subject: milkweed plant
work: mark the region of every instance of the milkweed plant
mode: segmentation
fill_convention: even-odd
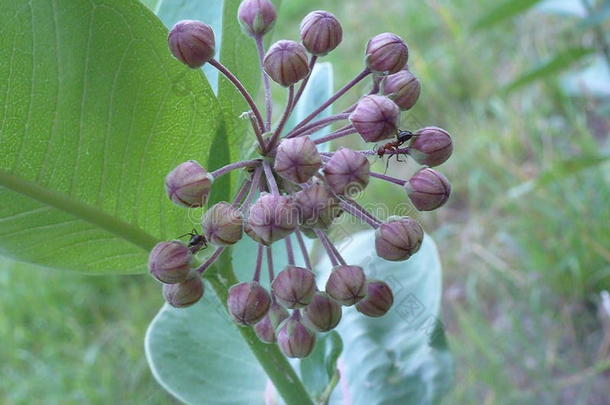
[[[215,293],[268,376],[270,389],[256,401],[274,403],[280,398],[288,404],[334,403],[336,395],[343,404],[435,404],[440,395],[424,394],[431,389],[419,369],[426,365],[418,351],[401,358],[392,367],[392,357],[373,359],[378,354],[360,358],[356,346],[330,349],[340,339],[356,339],[384,328],[393,311],[402,316],[389,324],[407,322],[415,305],[424,306],[413,294],[403,297],[403,284],[394,282],[420,254],[425,237],[421,224],[412,216],[394,215],[379,217],[357,201],[371,182],[382,181],[403,189],[405,198],[416,211],[433,211],[443,206],[450,197],[451,184],[436,167],[447,161],[453,152],[452,138],[446,130],[431,125],[411,131],[400,127],[401,114],[410,111],[420,96],[420,82],[409,68],[409,46],[399,35],[385,32],[374,36],[363,46],[363,70],[325,100],[315,100],[316,106],[298,118],[295,111],[315,83],[311,80],[319,61],[341,45],[344,34],[339,18],[325,10],[312,11],[301,20],[298,40],[268,41],[277,18],[276,6],[268,0],[243,0],[235,10],[243,32],[258,55],[258,60],[244,60],[239,63],[259,65],[262,95],[251,93],[238,75],[218,58],[217,36],[209,22],[187,19],[179,21],[168,31],[166,52],[190,69],[215,68],[243,99],[248,108],[238,115],[247,122],[247,131],[239,135],[241,145],[255,144],[250,155],[216,168],[200,163],[208,157],[195,149],[189,159],[170,169],[164,179],[167,209],[174,204],[188,211],[203,208],[199,223],[181,237],[156,243],[149,252],[148,271],[161,285],[163,297],[175,315],[196,307],[203,311],[212,311],[205,288],[207,274],[223,266],[223,257],[232,255],[232,248],[249,239],[255,246],[243,261],[250,264],[247,279],[231,279],[224,294]],[[374,397],[353,386],[360,368],[365,372],[367,361],[377,364],[373,368],[397,367],[398,382],[383,378],[380,389],[392,391],[391,385],[414,385],[413,396],[387,399],[373,389]],[[357,250],[341,249],[330,233],[345,216],[370,228],[370,236]],[[406,180],[372,170],[373,160],[413,161],[420,168]],[[208,201],[222,177],[238,179],[234,194],[227,201]],[[337,113],[326,114],[344,94],[364,90],[355,103]],[[372,340],[381,345],[378,352],[393,351],[391,340],[411,339],[388,333]],[[163,384],[185,402],[224,403],[213,398],[187,399],[174,384]],[[287,96],[281,108],[272,101],[272,85],[285,89]],[[335,141],[358,137],[365,148],[334,147]],[[306,371],[312,368],[328,376],[315,388]],[[346,318],[371,318],[355,329],[341,326]],[[391,278],[379,277],[379,268],[393,263]],[[285,254],[286,264],[274,260],[274,252]],[[184,331],[196,326],[196,321],[184,322]],[[430,335],[423,346],[436,347]],[[196,347],[178,347],[174,350],[197,351]],[[368,198],[384,203],[383,194]],[[185,386],[196,384],[180,376]],[[371,257],[362,262],[362,249]],[[440,359],[425,360],[436,364]]]

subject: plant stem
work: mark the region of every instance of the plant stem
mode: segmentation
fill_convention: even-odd
[[[404,186],[407,182],[403,180],[399,179],[379,173],[374,172],[370,172],[370,176],[373,177],[395,184],[402,186]]]
[[[274,268],[273,264],[272,247],[271,245],[270,245],[266,247],[267,264],[269,277],[269,282],[271,283],[274,279]]]
[[[295,264],[295,257],[293,249],[290,235],[289,235],[284,238],[287,254],[288,260],[288,264],[294,266]]]
[[[273,150],[280,137],[282,131],[289,117],[291,112],[290,105],[292,104],[294,97],[294,85],[290,85],[288,91],[288,98],[287,102],[286,107],[280,121],[269,142],[268,142],[266,151]]]
[[[276,345],[269,345],[261,342],[255,334],[253,328],[235,326],[248,346],[287,405],[314,405],[304,386],[292,367]],[[239,282],[232,270],[230,253],[222,256],[214,267],[212,272],[206,272],[206,278],[210,283],[221,303],[226,307],[228,289]]]
[[[218,71],[224,75],[237,89],[241,93],[243,97],[250,107],[250,108],[255,116],[258,124],[260,128],[265,128],[263,120],[261,115],[252,97],[239,80],[233,73],[218,61],[215,59],[211,59],[209,62],[211,66],[215,67]],[[261,134],[256,134],[259,141],[261,148],[264,148],[264,144],[260,135]]]
[[[270,131],[271,126],[272,114],[272,98],[271,91],[270,82],[269,78],[265,72],[263,62],[265,53],[264,48],[262,35],[255,36],[255,41],[259,58],[259,63],[262,77],[263,85],[264,83],[265,103],[266,114],[265,121],[265,131]]]
[[[328,246],[330,247],[333,252],[333,253],[340,263],[342,265],[346,265],[347,263],[346,262],[336,247],[329,238],[327,234],[325,232],[321,232],[321,233],[327,242]]]
[[[297,125],[296,125],[294,129],[298,129],[302,127],[308,123],[323,111],[330,105],[343,95],[372,72],[367,68],[366,68],[351,81],[338,91],[319,107]]]
[[[346,119],[349,117],[349,113],[340,113],[319,120],[304,126],[298,130],[289,132],[286,136],[286,138],[291,138],[295,137],[308,135],[317,131],[337,121]]]
[[[261,165],[261,159],[253,159],[251,160],[246,160],[226,165],[210,173],[216,179],[234,170],[247,167],[255,167]]]
[[[196,270],[199,274],[203,274],[212,264],[214,264],[226,248],[227,247],[218,247],[212,255]]]
[[[317,145],[321,144],[346,136],[356,133],[358,132],[352,125],[348,125],[321,138],[316,139],[314,142]]]
[[[368,214],[355,207],[349,203],[345,201],[341,201],[340,205],[342,209],[343,209],[351,215],[360,220],[366,223],[374,229],[379,227],[380,222],[372,217]]]
[[[314,67],[318,57],[316,55],[312,55],[310,59],[309,66],[309,73],[305,79],[302,82],[293,101],[291,106],[290,107],[290,111],[292,112],[296,106],[302,95],[306,86],[307,86],[309,80],[313,72]]]
[[[257,256],[256,261],[254,274],[253,279],[253,281],[259,282],[260,280],[260,275],[262,267],[263,246],[262,244],[258,244]]]
[[[330,260],[332,265],[335,266],[339,265],[339,263],[336,257],[335,257],[333,249],[329,246],[329,242],[325,237],[324,233],[318,229],[315,229],[314,231],[320,241],[326,252]]]
[[[243,212],[247,210],[251,204],[259,188],[263,171],[260,167],[255,170],[252,179],[252,183],[247,196],[246,197],[243,204],[241,206],[241,211]]]
[[[300,247],[303,259],[305,263],[307,269],[312,270],[314,270],[313,269],[307,249],[301,232],[298,228],[295,232],[297,239],[298,243]]]
[[[270,164],[267,160],[263,160],[263,168],[265,172],[267,183],[273,195],[275,195],[279,196],[280,194],[279,189],[275,180]]]

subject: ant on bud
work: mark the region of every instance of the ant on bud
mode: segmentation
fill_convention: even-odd
[[[396,133],[396,139],[378,147],[376,150],[376,152],[379,157],[383,157],[386,153],[391,152],[397,152],[402,145],[414,137],[419,136],[408,130],[402,130],[398,129]],[[395,153],[396,159],[398,163],[404,161],[400,159],[400,153]],[[388,158],[385,171],[387,172],[388,167],[390,159]]]
[[[182,235],[177,238],[181,238],[186,236],[190,236],[189,240],[188,245],[189,250],[194,254],[208,247],[208,243],[206,237],[202,234],[198,233],[194,227],[191,232]]]

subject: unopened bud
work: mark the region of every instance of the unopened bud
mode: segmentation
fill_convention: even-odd
[[[396,133],[400,111],[397,105],[387,97],[376,95],[368,95],[359,100],[354,111],[350,114],[349,118],[354,127],[366,142],[375,142],[392,137]]]
[[[383,82],[383,88],[384,94],[392,99],[398,106],[402,110],[409,110],[415,105],[420,95],[421,87],[417,78],[408,70],[402,70],[386,77]]]
[[[307,182],[320,168],[322,164],[320,155],[314,142],[306,135],[301,137],[292,138],[282,140],[278,146],[275,158],[274,169],[281,176],[286,179],[299,184]]]
[[[331,158],[325,165],[323,169],[326,181],[330,188],[336,193],[342,195],[354,195],[362,191],[369,183],[370,165],[366,157],[362,154],[346,148],[341,148],[335,152]]]
[[[322,332],[326,332],[335,328],[341,320],[342,312],[341,305],[331,298],[324,292],[316,292],[308,306],[303,309],[303,323],[313,331]]]
[[[419,223],[410,217],[404,217],[392,216],[378,227],[375,233],[375,242],[376,254],[380,257],[390,261],[401,261],[406,260],[420,249],[424,235],[423,230]]]
[[[300,213],[300,222],[303,227],[310,228],[327,229],[338,215],[340,211],[338,199],[332,195],[325,184],[319,181],[314,181],[307,185],[299,192],[295,193],[294,198]]]
[[[395,73],[402,69],[406,64],[408,60],[408,48],[405,42],[397,35],[390,33],[382,33],[372,38],[368,43],[366,49],[366,62],[369,68],[375,72],[387,72],[391,74]]]
[[[314,55],[321,56],[325,55],[336,48],[342,40],[342,28],[340,23],[332,13],[320,10],[311,12],[302,20],[300,28],[300,33],[303,44],[308,51]]]
[[[428,168],[423,168],[414,174],[405,185],[405,189],[413,205],[420,211],[432,211],[444,205],[450,196],[451,188],[450,184],[446,177],[438,171]]]
[[[330,275],[326,285],[326,291],[329,296],[339,303],[346,306],[354,305],[366,296],[366,278],[363,270],[360,266],[348,265],[340,265],[334,267]]]
[[[416,136],[411,142],[409,148],[409,153],[419,164],[434,167],[444,163],[451,155],[453,151],[453,146],[451,137],[447,131],[437,127],[426,127],[416,131]]]
[[[213,181],[212,175],[205,170],[199,163],[193,160],[190,160],[179,165],[166,176],[165,183],[166,190],[169,197],[176,204],[186,207],[200,207],[205,204],[209,195]]]
[[[228,246],[236,243],[242,238],[243,232],[243,218],[239,209],[226,202],[220,202],[211,207],[206,213],[202,222],[203,233],[209,242],[217,246]]]
[[[269,310],[263,319],[254,326],[255,333],[262,342],[271,344],[276,342],[276,330],[283,321],[289,317],[289,313],[286,309],[275,302],[273,302]]]
[[[214,57],[215,53],[215,38],[213,30],[210,26],[199,21],[193,20],[182,20],[175,24],[168,34],[168,41],[169,47],[172,53],[177,59],[191,68],[199,68]]]
[[[309,64],[305,48],[300,44],[293,41],[285,40],[280,40],[271,46],[264,58],[264,70],[273,80],[284,87],[288,87],[298,82],[304,78],[309,74]]]
[[[258,37],[265,34],[271,30],[276,20],[276,9],[272,2],[268,0],[244,0],[240,5],[238,11],[238,19],[244,30],[252,37]]]
[[[183,282],[189,274],[193,257],[191,252],[187,246],[181,242],[176,241],[158,243],[152,250],[149,256],[148,265],[151,275],[161,282],[168,284],[173,284]]]
[[[310,302],[317,288],[314,273],[307,269],[300,267],[289,265],[275,277],[271,285],[271,289],[279,304],[287,308],[292,309],[302,308]]]
[[[180,283],[176,284],[163,284],[163,295],[167,303],[173,307],[180,308],[191,306],[200,300],[204,292],[204,284],[199,274],[197,274]]]
[[[229,312],[235,322],[241,325],[253,325],[260,321],[267,313],[271,304],[271,298],[266,289],[261,286],[257,281],[244,282],[234,285],[229,289],[227,303]]]
[[[277,332],[277,342],[282,352],[289,358],[303,358],[308,356],[312,351],[315,345],[316,339],[315,333],[311,331],[305,326],[304,326],[300,317],[294,315],[283,321]]]
[[[258,199],[252,206],[249,211],[248,224],[252,231],[258,235],[264,244],[268,245],[287,236],[297,228],[298,224],[298,210],[291,197],[276,195],[265,193],[261,193]]]
[[[379,280],[370,280],[367,284],[367,296],[356,305],[356,309],[363,314],[372,317],[380,317],[387,313],[393,304],[393,294],[391,289],[387,283]]]

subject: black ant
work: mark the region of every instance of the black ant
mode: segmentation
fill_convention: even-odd
[[[407,131],[398,129],[396,135],[396,139],[378,147],[376,150],[376,152],[379,157],[383,157],[386,153],[390,152],[394,152],[398,151],[401,146],[412,138],[418,136],[411,131],[405,130]],[[395,153],[396,159],[399,162],[404,161],[400,159],[400,153]],[[385,171],[387,172],[388,167],[390,159],[388,158]]]
[[[187,236],[191,236],[188,243],[188,247],[193,255],[203,249],[207,248],[208,244],[206,237],[204,235],[200,234],[194,229],[190,232],[180,236],[177,238],[181,238]]]

